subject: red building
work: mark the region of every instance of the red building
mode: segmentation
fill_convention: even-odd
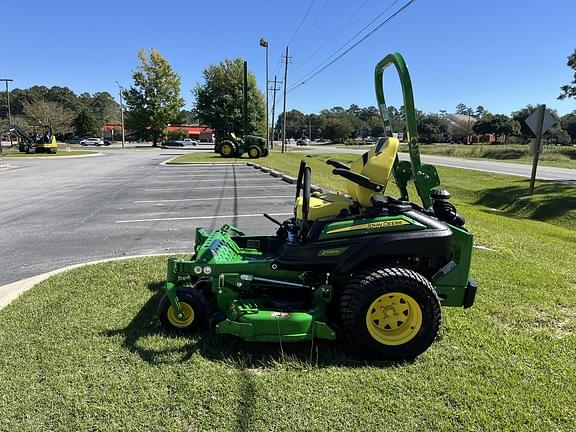
[[[189,138],[195,139],[204,142],[213,142],[213,138],[214,130],[206,126],[198,125],[168,125],[165,130],[165,132],[183,131],[187,132]],[[117,141],[121,139],[121,124],[105,124],[102,128],[104,138],[108,139],[112,139]],[[130,135],[127,129],[125,132],[126,136]]]

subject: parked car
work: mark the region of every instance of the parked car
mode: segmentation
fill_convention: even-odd
[[[187,138],[183,140],[184,145],[193,146],[194,146],[198,145],[198,141],[193,139]]]
[[[183,141],[173,140],[166,140],[162,145],[162,147],[184,147],[184,143]]]
[[[98,138],[86,138],[82,140],[81,139],[80,144],[83,146],[93,145],[98,146],[104,145],[104,141],[102,139]]]
[[[70,144],[80,144],[83,139],[80,137],[72,137],[72,138],[65,141],[65,143]]]
[[[299,146],[306,146],[307,144],[306,140],[302,139],[298,139],[296,142],[296,145]]]
[[[113,143],[109,140],[105,139],[104,138],[103,143],[106,147],[107,146],[111,145]]]

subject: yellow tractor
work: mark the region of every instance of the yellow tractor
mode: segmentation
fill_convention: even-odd
[[[38,133],[29,134],[19,127],[15,125],[10,125],[0,129],[0,135],[9,134],[15,134],[20,140],[18,147],[19,151],[25,153],[50,153],[55,154],[57,151],[57,143],[51,126],[47,125],[43,126],[44,132],[36,134]]]

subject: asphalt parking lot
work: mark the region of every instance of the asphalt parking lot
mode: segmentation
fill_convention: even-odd
[[[111,152],[105,156],[65,160],[11,160],[12,169],[0,171],[0,242],[1,260],[0,285],[69,265],[99,259],[142,254],[168,254],[191,251],[196,227],[204,227],[210,230],[227,223],[234,224],[246,232],[272,234],[276,226],[262,216],[263,211],[281,219],[289,217],[293,212],[294,186],[246,165],[195,165],[173,166],[160,164],[179,152],[158,150],[146,152]]]

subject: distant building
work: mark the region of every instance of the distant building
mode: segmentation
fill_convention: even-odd
[[[188,137],[203,142],[213,142],[214,130],[206,126],[198,125],[168,125],[165,130],[165,133],[177,131],[185,131],[188,133]],[[121,138],[120,134],[121,128],[121,124],[105,124],[102,128],[104,138],[119,141]],[[130,131],[126,129],[125,134],[127,137],[131,135]]]
[[[194,139],[198,140],[202,142],[213,142],[213,138],[214,130],[206,126],[198,125],[168,125],[164,132],[171,132],[180,130],[184,130],[188,132],[188,137]]]

